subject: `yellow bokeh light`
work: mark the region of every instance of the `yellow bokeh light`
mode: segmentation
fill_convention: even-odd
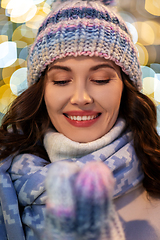
[[[148,64],[155,62],[157,57],[157,51],[154,45],[151,45],[148,49],[149,58],[148,62],[150,63]]]
[[[41,23],[44,19],[47,14],[46,14],[41,10],[42,11],[38,11],[38,12],[31,20],[26,23],[26,26],[32,29],[38,29]]]
[[[31,7],[32,5],[33,7],[33,1],[31,0],[10,0],[7,5],[6,8],[8,10],[14,11],[15,12],[15,16],[19,16],[25,14]],[[25,7],[22,7],[23,6]]]
[[[26,21],[26,26],[27,26],[33,30],[34,29],[36,29],[37,30],[44,19],[50,11],[50,6],[46,3],[42,3],[41,2],[40,7],[37,8],[37,11],[34,17],[27,22]]]
[[[151,14],[156,16],[160,16],[160,0],[145,0],[145,10],[149,12]]]
[[[138,42],[139,42],[143,45],[152,45],[154,43],[155,39],[155,35],[154,31],[150,25],[147,21],[143,21],[145,22],[136,22],[133,24],[136,28],[138,33]]]
[[[36,15],[36,16],[26,23],[26,27],[27,26],[32,29],[36,29],[36,31],[39,27],[41,23],[44,19],[43,15]]]
[[[4,80],[7,79],[9,76],[10,78],[12,74],[18,69],[22,67],[26,67],[27,65],[27,61],[26,61],[23,59],[17,59],[16,62],[9,67],[3,69],[2,72],[3,81],[6,83],[8,83]]]
[[[155,33],[155,37],[154,44],[156,45],[160,45],[160,22],[158,23],[159,22],[155,22],[151,21],[153,22],[150,21],[150,24],[152,28],[153,28]]]
[[[148,51],[147,50],[142,44],[138,43],[137,42],[136,46],[138,50],[139,55],[139,59],[140,63],[142,66],[147,65],[149,56],[148,55]]]
[[[1,6],[0,11],[0,21],[7,21],[8,19],[8,18],[5,13],[5,8],[4,10]]]
[[[8,84],[6,84],[0,87],[0,112],[5,113],[6,113],[7,109],[9,105],[16,97],[12,92],[10,88],[10,85]]]
[[[0,21],[6,21],[8,17],[4,15],[0,15]]]
[[[147,78],[143,78],[143,93],[147,95],[149,95],[153,93],[154,91],[154,77],[145,77]]]
[[[0,43],[7,42],[8,40],[8,36],[6,35],[0,35]]]
[[[1,6],[2,8],[6,8],[10,1],[11,0],[1,0]]]
[[[9,17],[10,15],[10,19],[12,22],[19,23],[23,23],[31,19],[36,14],[37,8],[33,1],[33,0],[12,0],[8,1],[4,1],[2,2],[2,6],[5,7],[7,12],[6,12]]]
[[[13,42],[16,42],[17,46],[17,48],[23,48],[27,47],[27,43],[23,41],[22,41],[17,40]]]
[[[17,23],[23,23],[28,21],[33,18],[37,11],[37,9],[36,5],[26,5],[28,6],[19,5],[18,10],[15,6],[12,10],[10,14],[11,21]],[[24,10],[25,8],[25,12]]]
[[[51,10],[51,6],[45,2],[42,4],[42,6],[43,12],[47,14],[49,14],[49,13]]]
[[[3,82],[6,84],[9,84],[10,82],[10,77],[6,77],[8,78],[3,78]]]
[[[160,44],[160,23],[159,23],[155,21],[145,21],[145,24],[149,24],[147,25],[150,26],[150,27],[154,33],[154,38],[153,43],[151,40],[151,44],[158,45]],[[149,34],[149,29],[148,32]]]
[[[27,43],[27,45],[29,45],[33,43],[35,38],[35,33],[34,35],[33,31],[29,30],[31,29],[29,28],[24,24],[22,26],[21,24],[18,28],[17,27],[13,33],[12,37],[12,41],[22,41]]]

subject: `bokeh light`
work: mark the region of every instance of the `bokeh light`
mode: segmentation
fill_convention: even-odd
[[[28,86],[27,83],[27,68],[21,68],[17,70],[12,74],[12,75],[10,79],[10,86],[11,90],[13,93],[13,94],[17,96],[25,90],[26,90]]]
[[[17,23],[23,23],[28,21],[34,17],[36,13],[37,9],[38,8],[34,5],[35,6],[32,6],[28,9],[29,10],[24,13],[26,14],[19,15],[17,14],[18,10],[15,8],[13,9],[10,15],[11,21]],[[21,10],[20,8],[19,12]]]
[[[148,53],[148,61],[146,65],[148,65],[148,66],[152,63],[156,62],[158,57],[158,53],[157,49],[155,45],[148,45],[150,46],[145,46]]]
[[[36,14],[33,18],[26,22],[26,26],[32,29],[38,29],[38,28],[45,17],[50,11],[51,8],[50,7],[47,3],[44,3],[40,5],[41,6],[37,8],[37,10]]]
[[[11,40],[13,32],[13,23],[6,21],[0,21],[0,35],[6,35],[7,36],[9,40]]]
[[[14,30],[12,37],[12,41],[22,41],[27,43],[27,45],[29,45],[33,43],[36,35],[35,35],[33,31],[24,24],[21,25]]]
[[[27,22],[29,20],[36,14],[37,8],[33,1],[34,0],[10,0],[6,5],[5,10],[6,8],[6,15],[9,16],[12,22],[19,23]],[[3,4],[2,5],[3,7]]]
[[[143,93],[147,95],[149,95],[153,93],[154,92],[155,78],[151,77],[147,77],[143,79]]]
[[[137,43],[136,46],[138,50],[139,55],[139,59],[140,63],[142,66],[147,65],[148,59],[149,57],[147,49],[146,50],[145,46],[141,45],[143,44]]]
[[[15,64],[13,64],[8,67],[3,69],[2,72],[3,81],[6,83],[9,83],[8,81],[6,82],[6,79],[11,77],[13,73],[19,69],[26,67],[27,67],[27,62],[23,59],[19,59],[21,58],[17,59],[14,63]]]
[[[4,42],[0,44],[0,68],[4,68],[9,66],[14,63],[17,59],[17,46],[15,42],[10,42],[6,41],[8,42]]]
[[[150,67],[157,73],[160,73],[160,64],[156,63],[152,63],[151,65],[150,63]]]
[[[142,72],[143,86],[143,93],[149,96],[150,95],[154,93],[155,79],[155,74],[154,70],[146,66],[142,66],[144,67],[141,67]]]
[[[134,44],[136,44],[138,40],[138,34],[137,30],[134,25],[128,22],[126,22],[128,28],[132,36],[132,41],[133,39]]]
[[[44,18],[50,11],[53,0],[1,0],[0,15],[0,53],[1,51],[0,60],[0,122],[7,109],[9,104],[23,91],[27,88],[27,58],[30,47],[36,36],[37,30]],[[122,18],[124,19],[131,33],[133,41],[136,45],[138,52],[142,71],[143,87],[142,92],[152,99],[156,105],[158,118],[157,127],[160,134],[160,0],[119,0],[117,9]]]
[[[8,40],[8,36],[6,35],[0,35],[0,43],[7,42]]]
[[[154,98],[160,105],[160,74],[156,74],[155,76],[154,91]]]
[[[158,0],[145,0],[145,7],[146,11],[147,11],[151,14],[153,15],[160,16],[160,1]]]
[[[15,96],[12,92],[9,84],[6,84],[0,87],[0,111],[2,114],[6,113],[6,112],[8,108],[8,107],[12,101],[16,98],[16,94]]]
[[[138,34],[138,40],[141,44],[146,45],[152,45],[154,43],[155,39],[155,33],[152,27],[149,23],[148,21],[143,21],[145,22],[135,22],[134,25],[137,30]]]

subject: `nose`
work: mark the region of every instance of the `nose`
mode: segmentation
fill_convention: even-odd
[[[76,105],[82,106],[90,104],[93,102],[93,98],[89,95],[88,91],[85,86],[81,86],[79,85],[75,87],[73,94],[70,101],[71,101],[71,104]]]

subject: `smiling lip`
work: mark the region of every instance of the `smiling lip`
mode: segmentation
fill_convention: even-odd
[[[93,111],[71,111],[67,112],[63,113],[63,114],[68,122],[74,126],[79,127],[88,127],[95,123],[96,122],[97,122],[101,114],[102,113],[100,113]]]

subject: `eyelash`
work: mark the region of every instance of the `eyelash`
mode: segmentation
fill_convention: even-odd
[[[61,81],[53,81],[54,86],[55,85],[64,86],[68,84],[71,80],[63,80]]]
[[[54,86],[55,85],[64,86],[71,82],[71,80],[62,80],[60,81],[53,81]],[[108,80],[91,80],[91,82],[93,82],[99,85],[103,85],[109,83],[110,81],[110,79],[106,79]]]
[[[97,84],[102,85],[106,84],[110,82],[110,79],[105,79],[107,80],[90,80],[93,82]]]

